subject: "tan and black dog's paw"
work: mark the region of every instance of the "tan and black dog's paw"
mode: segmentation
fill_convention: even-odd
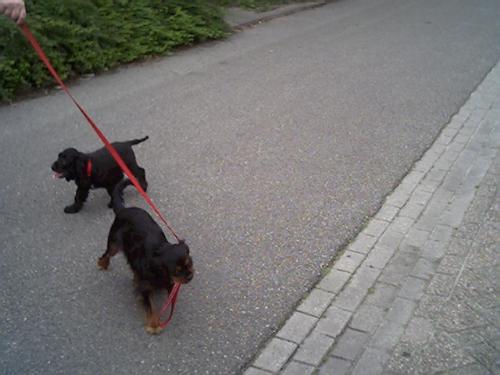
[[[98,268],[102,270],[107,270],[109,266],[110,261],[108,257],[103,256],[98,259],[97,264]]]

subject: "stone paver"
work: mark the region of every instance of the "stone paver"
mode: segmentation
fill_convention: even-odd
[[[369,338],[369,334],[365,332],[362,332],[348,328],[336,344],[334,349],[332,352],[333,355],[344,359],[351,360],[355,360],[358,356],[364,349],[367,342]]]
[[[244,375],[268,375],[272,373],[267,371],[266,371],[252,367],[249,367],[244,373]]]
[[[333,337],[339,336],[346,326],[352,315],[352,313],[339,308],[335,306],[331,306],[328,310],[326,314],[319,322],[314,331]]]
[[[367,348],[361,357],[357,362],[351,374],[358,375],[372,375],[381,374],[383,370],[384,364],[389,356],[382,350],[371,348]]]
[[[425,288],[426,284],[425,280],[420,279],[416,277],[409,276],[404,281],[400,290],[398,294],[399,297],[415,300],[417,301],[421,299],[424,293]]]
[[[299,311],[295,311],[286,323],[277,334],[277,337],[290,341],[297,343],[301,343],[305,338],[317,322],[319,319],[305,314]]]
[[[337,293],[344,287],[345,283],[349,280],[350,274],[346,272],[337,270],[332,268],[324,278],[318,283],[317,288],[333,293]]]
[[[369,293],[365,301],[366,303],[385,308],[390,306],[394,300],[399,289],[395,285],[379,282],[377,282],[371,289],[370,287]]]
[[[335,264],[333,268],[343,271],[350,272],[354,272],[356,268],[357,268],[364,258],[364,255],[357,252],[349,251],[345,251]]]
[[[328,292],[320,289],[315,288],[311,292],[302,303],[298,306],[297,310],[317,317],[320,317],[326,309],[330,304],[334,297],[334,294]]]
[[[349,245],[349,250],[365,254],[369,252],[377,240],[377,237],[372,236],[363,232],[358,235],[358,236],[354,241],[354,242]]]
[[[328,336],[321,334],[317,333],[309,336],[300,347],[294,357],[295,360],[309,364],[313,365],[318,366],[322,360],[323,356],[328,352],[334,341],[334,339]]]
[[[313,373],[316,367],[309,365],[293,361],[291,362],[290,362],[282,373],[284,375],[309,375]]]
[[[432,146],[388,198],[384,205],[350,245],[280,331],[268,344],[250,369],[269,371],[274,374],[435,374],[500,374],[500,324],[497,293],[500,262],[497,249],[500,238],[500,196],[498,192],[500,173],[500,67],[498,63],[456,115],[450,120]]]
[[[276,338],[273,338],[267,345],[257,358],[254,364],[257,368],[275,372],[281,369],[281,368],[288,360],[298,345],[287,341]]]
[[[385,315],[385,308],[370,304],[363,304],[355,313],[351,322],[350,322],[349,326],[357,330],[368,332],[373,332],[377,327],[380,323]]]
[[[348,361],[341,358],[331,357],[320,367],[319,375],[343,375],[347,374],[350,367],[351,367],[352,363]]]

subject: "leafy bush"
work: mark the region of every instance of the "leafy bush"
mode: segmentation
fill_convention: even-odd
[[[202,0],[38,0],[27,2],[28,15],[27,22],[56,69],[63,79],[87,73],[102,71],[121,63],[132,61],[141,57],[166,53],[176,47],[225,36],[227,31],[220,8],[213,3]],[[0,17],[0,100],[8,100],[21,91],[52,85],[52,79],[47,71],[15,25],[4,17]]]

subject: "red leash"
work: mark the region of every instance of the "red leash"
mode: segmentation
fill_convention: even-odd
[[[69,91],[50,62],[43,50],[29,28],[27,24],[23,22],[20,27],[24,35],[56,81],[62,89],[70,98],[85,118],[124,173],[128,177],[145,200],[170,231],[179,243],[180,238],[171,227],[166,219],[153,202],[148,195],[142,188],[135,177],[121,157],[98,127],[90,116],[76,100]],[[168,319],[160,325],[163,329],[169,323],[172,317],[179,289],[181,284],[176,283],[162,309],[160,315],[171,305],[171,311]],[[91,162],[87,167],[87,172],[91,174]]]
[[[179,283],[175,283],[173,288],[170,293],[167,300],[164,304],[160,312],[160,317],[166,310],[170,304],[171,308],[169,316],[165,322],[159,324],[162,329],[166,327],[169,323],[173,316],[173,314],[178,294],[181,284]]]

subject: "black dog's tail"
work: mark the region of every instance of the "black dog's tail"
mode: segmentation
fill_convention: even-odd
[[[131,146],[136,145],[145,141],[150,138],[148,137],[150,136],[146,136],[143,138],[131,140],[129,142]]]
[[[125,188],[129,185],[132,185],[132,182],[128,179],[124,179],[116,185],[114,190],[113,193],[113,210],[116,216],[120,210],[121,210],[125,208],[123,196],[123,192]]]

